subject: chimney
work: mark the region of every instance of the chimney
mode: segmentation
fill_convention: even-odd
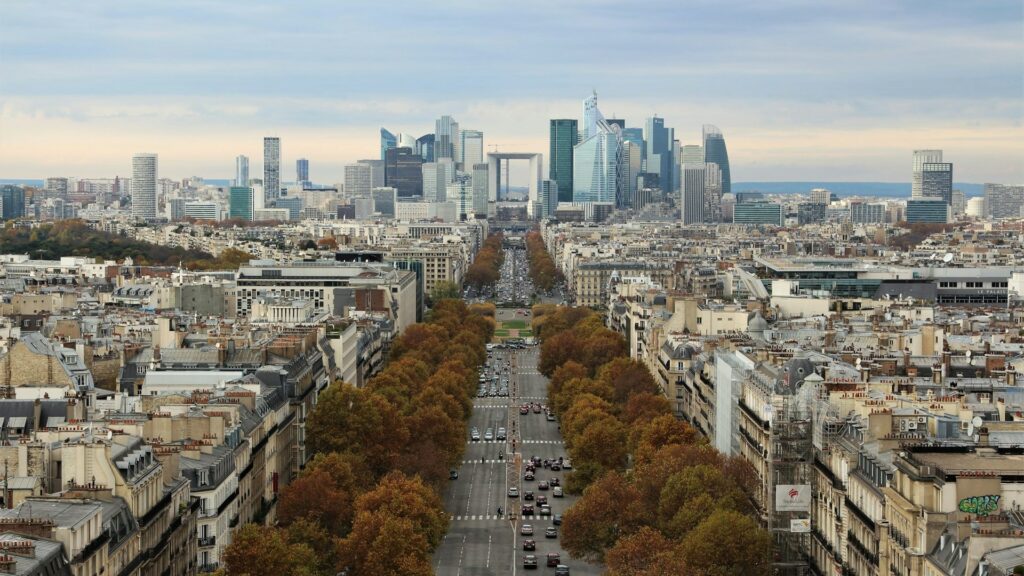
[[[42,415],[41,410],[41,400],[38,398],[36,398],[33,403],[34,429],[39,430],[45,427],[45,423],[41,422]]]
[[[1002,422],[1006,420],[1006,406],[1004,398],[998,398],[996,405],[997,411],[999,415],[999,421]]]
[[[978,440],[977,447],[989,447],[989,430],[987,426],[983,426],[977,431],[978,436]]]
[[[942,365],[949,374],[951,363],[951,352],[947,350],[942,352]]]
[[[1016,385],[1016,376],[1014,368],[1011,366],[1006,369],[1006,385],[1012,387]]]
[[[903,369],[905,374],[909,376],[910,370],[910,361],[911,357],[909,349],[905,348],[903,352]]]

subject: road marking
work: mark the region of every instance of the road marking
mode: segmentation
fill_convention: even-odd
[[[563,444],[563,440],[521,440],[521,443],[526,444]]]

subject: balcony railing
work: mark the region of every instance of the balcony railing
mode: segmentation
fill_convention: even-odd
[[[198,547],[211,547],[215,545],[215,536],[208,536],[204,537],[198,537]]]

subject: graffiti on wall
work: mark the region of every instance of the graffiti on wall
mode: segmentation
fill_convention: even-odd
[[[983,496],[977,496],[961,499],[958,508],[962,512],[979,515],[988,515],[998,510],[998,503],[1000,499],[1000,495],[985,495]]]

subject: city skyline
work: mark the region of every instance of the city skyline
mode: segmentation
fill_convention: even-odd
[[[290,8],[257,2],[241,14],[226,4],[191,3],[172,10],[144,3],[127,7],[105,1],[73,8],[13,2],[1,9],[11,30],[0,40],[0,72],[6,80],[0,95],[0,175],[6,178],[87,177],[129,173],[129,156],[143,149],[159,152],[163,174],[230,179],[237,154],[259,158],[259,139],[273,133],[287,142],[281,163],[307,157],[317,168],[317,182],[341,181],[345,164],[379,156],[377,133],[382,125],[414,134],[428,134],[440,114],[487,133],[487,151],[545,152],[550,118],[576,118],[580,99],[596,87],[607,113],[634,128],[655,114],[672,127],[683,145],[700,143],[700,126],[711,122],[727,134],[734,181],[837,180],[908,181],[907,151],[935,147],[956,160],[959,181],[1024,181],[1023,77],[1006,71],[1021,68],[1020,3],[998,1],[977,6],[912,2],[868,8],[847,4],[811,5],[800,2],[720,5],[656,3],[639,10],[602,2],[589,11],[574,3],[552,6],[526,2],[504,20],[500,30],[487,25],[499,8],[452,3],[410,8],[401,20],[389,20],[381,9],[366,5],[337,7],[315,1],[304,6],[314,16],[302,30],[274,27]],[[454,35],[465,47],[453,61],[447,42],[413,42],[422,26],[432,26],[436,36]],[[538,18],[562,22],[567,32],[541,44],[532,25]],[[216,32],[237,38],[232,46],[201,48],[194,41]],[[595,47],[586,32],[612,23],[621,33]],[[82,26],[110,32],[85,45],[75,38]],[[300,38],[337,39],[338,52],[323,52],[323,43],[291,41]],[[266,43],[256,30],[273,30],[278,42]],[[487,74],[465,75],[464,70],[479,63]],[[396,79],[387,73],[395,65],[409,72]],[[385,29],[388,43],[369,40]],[[34,36],[44,21],[51,35]],[[129,75],[139,81],[128,86],[119,81]],[[659,59],[646,54],[657,44]]]

